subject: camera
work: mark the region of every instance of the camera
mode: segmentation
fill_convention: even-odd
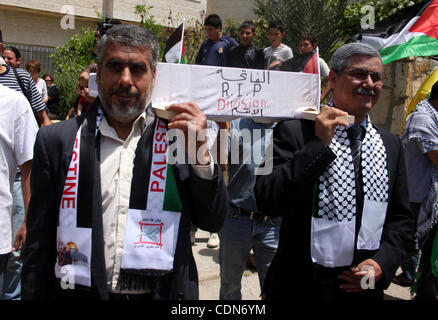
[[[105,33],[115,25],[120,24],[122,23],[119,20],[115,19],[110,20],[110,18],[108,17],[106,17],[104,22],[99,22],[97,23],[98,25],[96,32],[97,37],[101,38]]]

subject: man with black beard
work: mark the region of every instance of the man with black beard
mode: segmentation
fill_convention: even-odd
[[[189,134],[196,135],[206,127],[206,117],[195,103],[178,103],[166,108],[178,114],[168,122],[156,117],[150,103],[160,45],[149,30],[129,25],[119,25],[110,29],[98,43],[98,61],[97,80],[99,96],[88,113],[40,131],[35,146],[34,173],[31,179],[32,195],[27,223],[28,229],[24,258],[22,285],[24,299],[64,298],[129,300],[152,299],[198,299],[198,278],[190,242],[190,223],[208,231],[217,232],[223,224],[228,197],[219,167],[213,163],[204,141],[196,141],[196,159],[192,158],[193,164],[179,163],[171,165],[169,161],[174,154],[168,151],[167,130],[176,129],[185,137],[185,146]],[[60,244],[70,250],[71,265],[57,259],[57,248]]]

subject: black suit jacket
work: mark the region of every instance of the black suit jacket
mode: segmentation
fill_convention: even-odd
[[[279,123],[274,130],[273,171],[269,176],[258,176],[255,191],[258,208],[271,215],[283,215],[278,249],[269,269],[263,290],[267,299],[297,298],[302,299],[314,296],[309,285],[313,279],[311,252],[311,220],[313,189],[325,169],[337,156],[315,136],[315,125],[313,121],[301,120],[290,120]],[[388,207],[379,249],[375,251],[355,250],[353,264],[356,265],[368,258],[374,259],[383,269],[383,277],[376,284],[376,289],[381,290],[388,287],[413,238],[415,222],[414,214],[410,211],[403,154],[399,138],[383,130],[376,128],[380,133],[387,152],[388,171],[390,180]]]
[[[60,281],[55,278],[54,269],[56,257],[56,231],[61,198],[67,172],[71,159],[74,140],[79,127],[85,118],[90,118],[90,113],[43,128],[39,132],[36,139],[31,180],[31,197],[27,221],[27,233],[22,272],[22,299],[76,299],[108,299],[108,291],[104,255],[102,212],[99,163],[95,160],[95,174],[91,198],[92,204],[92,248],[91,269],[92,287],[88,288],[77,286],[78,290],[64,290],[60,288]],[[198,275],[192,252],[190,238],[190,227],[192,223],[207,231],[216,232],[222,227],[228,203],[228,195],[219,167],[215,165],[214,179],[204,180],[197,176],[190,165],[176,165],[175,175],[182,203],[182,211],[174,261],[174,271],[160,281],[153,294],[155,299],[198,299]]]

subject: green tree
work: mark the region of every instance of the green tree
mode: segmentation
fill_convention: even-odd
[[[135,13],[140,15],[141,19],[140,26],[149,30],[153,32],[157,38],[160,44],[160,54],[159,61],[161,61],[163,56],[166,41],[169,33],[171,33],[172,28],[163,26],[156,22],[155,18],[150,12],[153,6],[137,5],[135,9]],[[171,19],[171,16],[168,17]]]
[[[331,52],[345,39],[339,38],[339,32],[342,28],[345,8],[350,0],[254,0],[255,8],[255,13],[269,22],[276,20],[281,21],[285,28],[286,36],[282,41],[292,48],[294,52],[298,52],[298,40],[301,34],[307,32],[313,33],[317,38],[321,56],[326,59]]]
[[[361,19],[363,14],[362,9],[367,5],[374,7],[374,16],[375,23],[377,23],[415,4],[428,2],[424,0],[388,0],[384,1],[378,0],[365,0],[350,5],[346,7],[344,14],[344,27],[342,31],[345,36],[353,36],[361,31]]]
[[[77,79],[81,70],[86,67],[95,60],[95,58],[92,51],[94,40],[95,31],[88,28],[82,28],[79,33],[74,35],[64,46],[56,48],[54,52],[50,56],[56,68],[54,75],[55,81],[60,93],[60,118],[64,119],[68,111],[75,101],[77,96],[76,91]]]

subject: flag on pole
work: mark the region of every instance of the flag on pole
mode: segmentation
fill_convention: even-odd
[[[185,58],[184,35],[184,21],[171,35],[167,41],[164,52],[163,62],[172,63],[185,63]]]
[[[375,48],[380,52],[384,64],[410,56],[431,56],[438,55],[438,0],[431,0],[426,5],[422,4],[413,6],[406,9],[399,15],[387,19],[377,24],[375,29],[360,34],[359,38],[362,42],[370,45]]]

